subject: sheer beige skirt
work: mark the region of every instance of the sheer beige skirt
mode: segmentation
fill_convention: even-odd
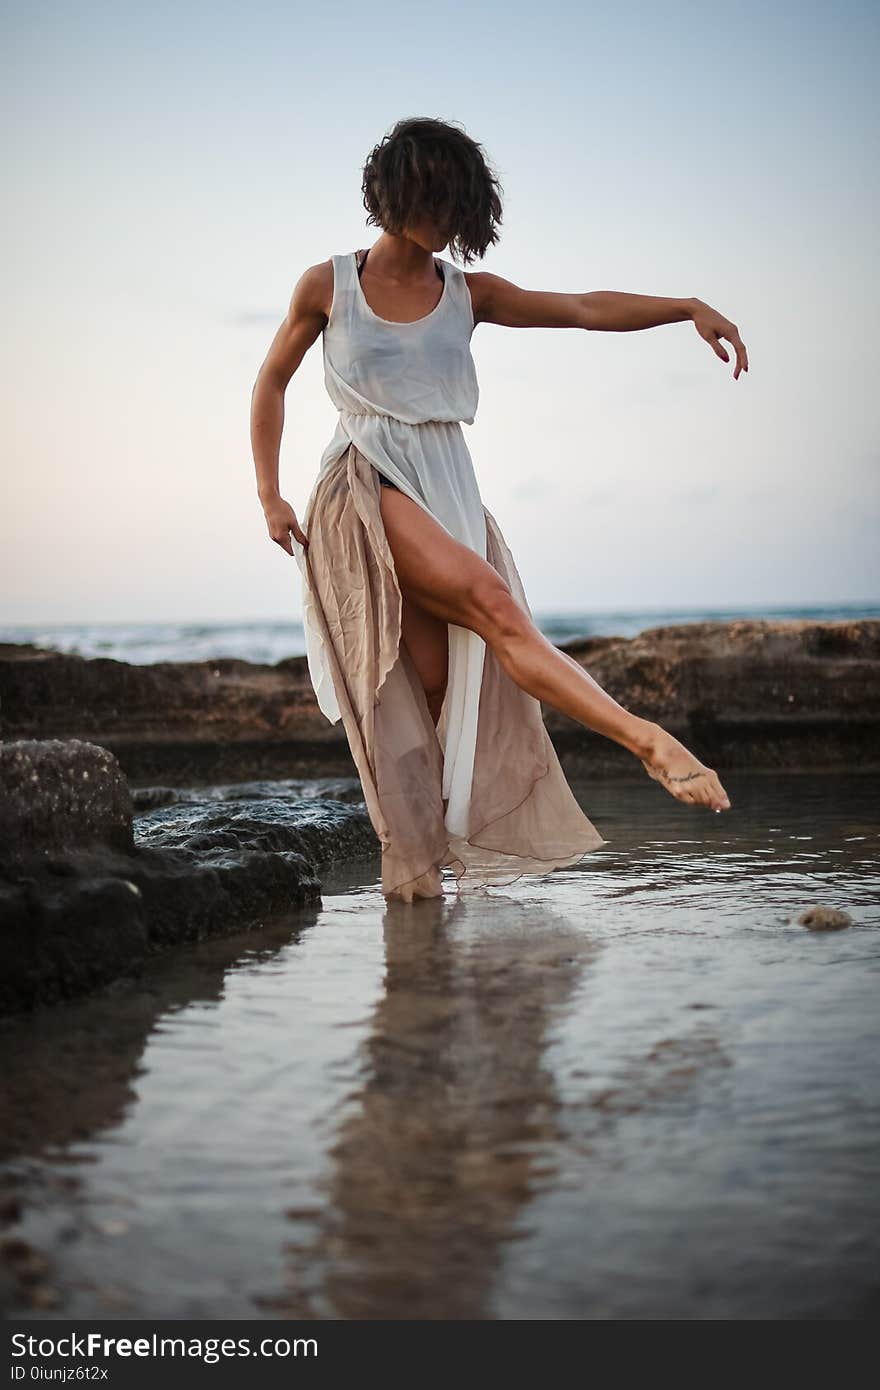
[[[401,635],[402,599],[382,519],[378,475],[366,457],[352,444],[315,487],[304,524],[309,539],[305,561],[313,608],[350,750],[361,781],[367,810],[381,845],[383,896],[405,901],[443,894],[442,868],[451,867],[459,892],[507,884],[525,874],[542,874],[570,865],[607,842],[581,810],[565,778],[543,720],[540,702],[516,685],[488,645],[485,650],[467,835],[454,835],[445,827],[442,791],[443,752],[421,683]],[[484,507],[487,530],[487,561],[502,575],[519,604],[531,615],[516,566],[494,518]]]

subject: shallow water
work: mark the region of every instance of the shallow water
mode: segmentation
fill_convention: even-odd
[[[876,1050],[880,1035],[880,777],[726,774],[734,810],[721,816],[676,803],[655,784],[601,783],[574,791],[609,842],[575,867],[475,897],[428,902],[386,905],[378,888],[378,860],[338,870],[321,906],[227,940],[178,951],[102,996],[5,1023],[0,1032],[0,1063],[13,1097],[2,1176],[22,1185],[23,1217],[11,1230],[48,1259],[44,1277],[19,1286],[6,1313],[79,1317],[558,1318],[863,1318],[880,1308],[880,1096]],[[793,919],[816,902],[848,910],[854,925],[839,932],[811,932]]]

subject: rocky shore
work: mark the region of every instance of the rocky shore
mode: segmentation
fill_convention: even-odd
[[[379,853],[358,785],[343,782],[321,788],[322,796],[310,795],[308,784],[252,784],[177,794],[173,788],[151,788],[142,795],[131,789],[117,760],[107,749],[81,740],[8,741],[0,747],[0,1016],[85,993],[123,976],[136,976],[147,957],[172,946],[263,925],[266,919],[320,899],[322,871],[339,860]]]
[[[641,716],[663,723],[718,768],[766,766],[838,769],[880,759],[880,620],[692,622],[649,629],[630,639],[611,636],[572,641],[561,647],[621,703]],[[133,665],[111,659],[77,657],[26,645],[0,644],[0,739],[80,738],[110,749],[133,784],[163,779],[175,785],[263,778],[355,775],[341,722],[331,726],[316,705],[304,656],[264,666],[237,659]],[[587,761],[592,776],[633,770],[633,759],[619,747],[545,705],[546,723],[562,760]]]
[[[0,655],[0,1012],[14,1012],[90,990],[138,967],[148,954],[179,942],[245,929],[270,915],[320,898],[322,868],[358,855],[379,855],[341,723],[330,726],[315,703],[304,656],[269,666],[234,659],[144,666],[62,654],[27,645],[3,644]],[[863,770],[880,768],[880,621],[744,621],[659,626],[630,639],[607,637],[570,642],[563,648],[625,707],[670,729],[719,771],[740,768]],[[599,776],[641,775],[629,753],[546,706],[547,726],[567,773]]]

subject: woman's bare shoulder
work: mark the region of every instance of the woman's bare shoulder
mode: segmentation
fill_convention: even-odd
[[[333,296],[334,272],[332,256],[325,260],[311,265],[302,272],[295,284],[291,300],[291,310],[299,317],[321,316],[325,322],[329,316]]]
[[[488,294],[490,289],[490,283],[494,277],[486,271],[461,271],[470,293],[475,325],[487,317]]]

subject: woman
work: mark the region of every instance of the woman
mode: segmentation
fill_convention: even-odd
[[[749,366],[736,326],[700,300],[661,298],[604,291],[583,294],[527,291],[491,272],[467,272],[434,254],[447,246],[467,265],[497,241],[501,218],[500,185],[480,147],[455,124],[418,118],[400,121],[371,153],[363,170],[363,204],[382,233],[368,250],[335,255],[303,272],[253,388],[251,430],[259,493],[271,538],[298,561],[310,673],[320,708],[333,723],[341,718],[382,850],[382,890],[386,898],[409,900],[443,894],[441,869],[451,866],[461,892],[567,866],[606,842],[580,809],[564,777],[542,719],[541,700],[627,748],[676,799],[720,811],[731,804],[717,776],[662,727],[627,711],[535,627],[513,558],[482,498],[461,426],[474,418],[479,393],[469,340],[477,323],[625,331],[689,319],[725,362],[722,336],[735,345],[735,378]],[[324,380],[340,416],[304,512],[305,531],[279,490],[278,465],[286,386],[318,334],[323,335]]]

